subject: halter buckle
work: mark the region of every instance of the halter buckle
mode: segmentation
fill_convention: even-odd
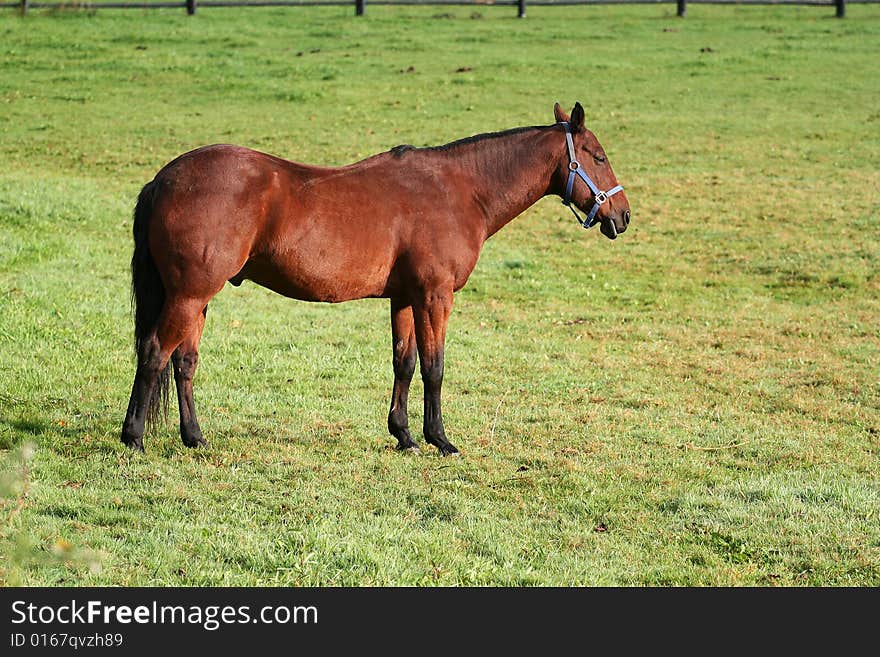
[[[570,171],[576,171],[579,167],[579,162],[575,160],[573,160],[569,163],[569,167],[568,167]]]
[[[604,204],[608,199],[607,193],[603,191],[599,191],[595,196],[594,202],[598,205]]]

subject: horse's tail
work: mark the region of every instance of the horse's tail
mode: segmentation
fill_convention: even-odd
[[[153,182],[144,186],[139,195],[133,214],[133,226],[134,248],[131,264],[132,283],[131,300],[134,316],[135,350],[139,367],[145,355],[146,342],[156,330],[156,326],[165,301],[165,290],[149,248],[148,239],[149,223],[153,210],[155,192]],[[168,397],[170,378],[170,361],[159,375],[148,403],[147,422],[154,422],[161,418],[167,419]]]

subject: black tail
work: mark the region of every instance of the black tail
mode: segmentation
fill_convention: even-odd
[[[152,214],[154,197],[154,187],[152,182],[144,186],[139,195],[135,209],[133,226],[134,250],[131,263],[132,285],[132,305],[134,313],[135,351],[140,366],[145,355],[146,341],[155,330],[165,299],[165,290],[149,249],[148,240],[149,221]],[[168,398],[171,367],[169,363],[158,377],[148,405],[147,422],[155,422],[161,417],[167,420]]]

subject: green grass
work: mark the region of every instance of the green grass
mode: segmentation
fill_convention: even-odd
[[[373,8],[359,21],[350,8],[203,10],[189,19],[181,10],[0,13],[0,442],[8,464],[0,521],[0,581],[28,585],[880,585],[880,232],[879,8],[853,4],[842,22],[827,8],[693,7],[682,21],[671,6],[532,8],[524,21],[510,8]],[[401,143],[437,144],[480,132],[551,122],[556,100],[568,108],[580,99],[626,190],[635,214],[630,232],[615,242],[579,229],[558,199],[544,199],[490,241],[449,322],[444,400],[447,429],[463,458],[399,455],[384,428],[391,381],[387,301],[373,300],[330,306],[290,301],[251,284],[224,290],[212,304],[202,345],[195,399],[210,448],[192,451],[181,446],[174,421],[147,436],[147,455],[131,454],[117,441],[134,371],[128,293],[131,209],[139,188],[169,159],[200,144],[229,141],[305,162],[340,165]],[[421,383],[414,384],[410,424],[421,427]],[[32,460],[14,460],[19,446],[34,446]]]

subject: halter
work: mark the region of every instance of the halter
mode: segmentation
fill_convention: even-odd
[[[599,209],[611,196],[623,190],[622,186],[618,185],[607,191],[600,191],[590,178],[583,170],[576,158],[569,121],[560,122],[564,128],[569,158],[568,168],[569,172],[563,203],[570,208],[579,224],[586,229],[590,228],[599,222],[596,216]],[[586,219],[582,219],[576,210],[571,198],[575,176],[579,177],[590,189],[593,194],[594,205],[587,214]],[[612,221],[611,225],[616,235],[616,228]]]

